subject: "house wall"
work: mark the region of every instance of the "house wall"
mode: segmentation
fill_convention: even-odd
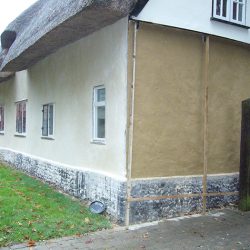
[[[125,18],[112,25],[105,28],[60,50],[43,60],[27,71],[17,73],[14,79],[0,85],[0,102],[5,105],[6,120],[5,125],[5,134],[0,137],[1,147],[5,147],[40,157],[74,166],[78,166],[92,169],[123,177],[125,176],[125,149],[126,139],[125,135],[126,125],[126,77],[127,49],[126,45],[127,39],[127,19]],[[91,144],[92,136],[92,103],[93,87],[102,84],[106,86],[106,145]],[[42,105],[49,102],[55,103],[55,140],[41,140]],[[27,98],[27,137],[15,137],[15,102]]]
[[[41,61],[26,71],[18,72],[14,78],[0,85],[0,104],[5,105],[5,133],[0,135],[0,160],[4,160],[14,166],[55,185],[67,192],[83,199],[100,200],[104,202],[109,213],[119,220],[124,220],[123,209],[125,205],[123,197],[125,193],[126,161],[127,91],[127,32],[128,18],[126,17],[113,24],[102,29],[82,39],[59,50]],[[97,144],[92,142],[92,116],[93,86],[104,85],[106,89],[106,145]],[[42,105],[48,103],[55,103],[55,132],[54,139],[50,140],[41,138],[42,116]],[[23,137],[15,136],[16,122],[16,102],[27,98],[27,135]]]
[[[204,33],[218,36],[227,38],[238,41],[244,42],[250,44],[250,30],[246,28],[239,27],[231,24],[227,24],[219,21],[211,20],[212,14],[212,0],[191,0],[193,1],[185,0],[180,1],[162,0],[150,0],[145,7],[138,16],[133,18],[136,20],[175,27]],[[247,0],[246,17],[246,26],[250,27],[250,2]]]
[[[0,85],[0,103],[4,103],[6,116],[5,127],[5,134],[0,137],[0,146],[65,164],[103,172],[121,178],[125,178],[126,160],[126,111],[127,76],[126,72],[127,58],[127,17],[116,23],[61,49],[52,55],[41,61],[27,71],[17,73],[14,79]],[[100,145],[92,143],[92,109],[93,87],[98,85],[105,85],[106,89],[106,145]],[[42,113],[42,105],[51,102],[55,103],[55,136],[54,140],[41,139]],[[27,98],[27,137],[15,137],[15,102]]]
[[[249,81],[250,77],[250,51],[248,46],[228,40],[210,36],[209,43],[208,86],[208,99],[207,176],[204,167],[204,127],[205,105],[205,57],[205,42],[203,34],[141,22],[137,31],[136,48],[136,71],[135,92],[134,131],[132,157],[132,176],[129,196],[130,216],[130,222],[134,223],[158,220],[162,218],[180,216],[185,214],[196,213],[209,209],[236,204],[238,200],[240,141],[241,101],[249,97],[250,93]],[[132,44],[133,38],[133,32],[129,33],[129,43]],[[129,72],[131,72],[132,56],[129,60]],[[130,29],[134,28],[131,23]]]
[[[200,35],[143,23],[141,22],[137,35],[136,77],[135,100],[134,129],[133,158],[132,177],[135,178],[202,174],[203,170],[203,120],[202,111],[203,107],[202,82],[202,47]]]
[[[208,116],[209,121],[208,126],[208,143],[209,147],[208,154],[208,173],[212,174],[217,173],[223,173],[238,172],[240,163],[240,143],[241,121],[241,102],[250,97],[250,48],[241,44],[222,39],[211,37],[210,42],[210,54],[209,77],[209,90],[208,107],[209,111]]]
[[[202,38],[200,34],[144,23],[140,23],[137,35],[136,78],[134,126],[133,160],[132,177],[137,178],[197,175],[203,174],[203,144],[204,90],[202,77],[203,59]],[[241,101],[249,97],[250,93],[249,79],[250,52],[248,47],[211,36],[210,45],[210,53],[208,99],[208,173],[213,174],[238,172],[239,168],[240,133],[241,109]]]

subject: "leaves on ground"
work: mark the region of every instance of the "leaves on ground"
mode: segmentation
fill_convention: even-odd
[[[0,247],[12,244],[26,242],[36,242],[40,240],[44,240],[59,237],[84,234],[105,228],[111,228],[110,222],[105,217],[91,213],[82,203],[67,196],[53,190],[50,186],[10,168],[0,165]]]
[[[94,242],[92,241],[94,240],[90,239],[86,241],[85,240],[85,244],[90,244]]]
[[[32,240],[29,240],[27,244],[28,247],[32,247],[36,245],[36,242]]]

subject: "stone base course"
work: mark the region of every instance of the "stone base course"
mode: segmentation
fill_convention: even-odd
[[[136,180],[132,181],[131,198],[144,198],[144,201],[132,201],[130,207],[130,220],[131,224],[143,222],[159,220],[163,218],[168,218],[180,216],[187,214],[201,213],[203,201],[202,194],[203,189],[202,176],[186,176],[182,177],[177,177],[153,179]],[[206,197],[207,209],[219,208],[237,204],[239,198],[237,193],[239,188],[239,174],[224,174],[222,175],[209,175],[207,179],[207,193],[213,195]],[[194,197],[176,198],[166,198],[166,196],[191,195],[199,195]],[[231,195],[222,195],[222,193],[228,193],[226,192],[235,193]],[[150,196],[153,200],[147,200]],[[215,193],[218,193],[218,196],[214,196]],[[164,196],[162,200],[158,198]],[[153,199],[157,197],[157,199]]]
[[[160,220],[164,218],[170,218],[192,213],[201,213],[202,209],[202,201],[201,197],[194,197],[190,198],[184,198],[168,199],[144,201],[136,201],[131,203],[130,208],[130,223],[133,224],[144,222]]]
[[[48,161],[21,153],[6,149],[0,149],[0,160],[9,164],[14,167],[51,184],[71,195],[78,198],[91,201],[100,200],[107,206],[107,213],[114,217],[119,224],[123,224],[125,220],[126,206],[127,182],[123,181],[91,171],[77,168],[65,167],[65,165]],[[201,213],[202,209],[202,193],[203,189],[202,176],[184,176],[182,177],[174,177],[154,179],[136,179],[132,180],[131,198],[138,199],[130,202],[130,223],[132,224],[160,220],[164,218],[170,218],[190,214]],[[207,179],[207,209],[219,208],[238,203],[239,174],[224,174],[222,175],[209,175]],[[183,195],[188,195],[188,197],[177,197]]]
[[[70,168],[67,168],[62,165],[44,161],[40,159],[37,159],[27,155],[4,149],[0,149],[0,160],[9,164],[14,167],[55,186],[58,188],[71,195],[81,199],[86,199],[90,201],[94,201],[96,200],[101,201],[106,205],[108,214],[117,219],[118,223],[123,223],[125,215],[126,195],[126,186],[125,182],[118,181],[110,177],[93,172]]]

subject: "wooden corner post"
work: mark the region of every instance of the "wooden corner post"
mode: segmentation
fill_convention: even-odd
[[[125,223],[126,227],[128,228],[130,224],[130,201],[131,189],[132,169],[133,147],[134,127],[134,117],[135,99],[135,95],[136,75],[136,65],[137,45],[137,36],[138,22],[134,22],[133,42],[132,69],[132,81],[130,90],[131,92],[130,116],[129,118],[128,145],[129,143],[128,150],[127,171],[127,200],[126,204]]]
[[[242,101],[242,110],[241,131],[241,137],[240,158],[240,177],[239,194],[240,198],[239,203],[239,209],[245,211],[250,211],[250,99],[249,99]]]

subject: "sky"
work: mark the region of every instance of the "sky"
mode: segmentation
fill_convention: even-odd
[[[0,34],[2,33],[8,24],[12,21],[22,12],[35,2],[38,0],[0,0],[1,1],[0,14]]]

